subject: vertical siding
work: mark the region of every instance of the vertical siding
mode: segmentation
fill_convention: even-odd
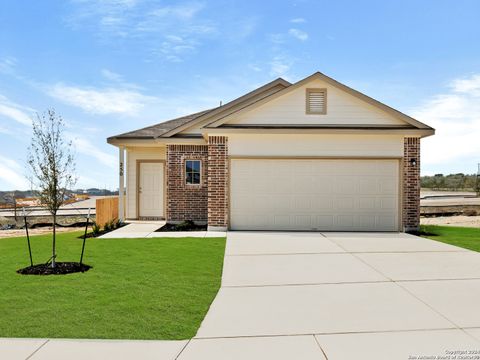
[[[145,147],[127,148],[127,155],[126,194],[126,218],[131,219],[136,218],[136,190],[137,186],[136,181],[137,177],[136,170],[136,166],[137,160],[166,160],[166,146],[161,147]]]

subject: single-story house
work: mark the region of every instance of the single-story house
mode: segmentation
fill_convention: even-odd
[[[420,157],[420,139],[434,134],[434,129],[321,73],[317,72],[294,84],[280,78],[223,105],[108,138],[109,143],[119,148],[120,174],[120,194],[125,194],[124,201],[120,201],[120,216],[126,219],[165,220],[172,223],[188,220],[208,224],[209,229],[256,230],[357,231],[411,231],[419,228]]]

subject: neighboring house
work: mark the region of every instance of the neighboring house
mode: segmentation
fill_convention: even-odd
[[[278,79],[222,106],[108,138],[107,142],[120,148],[120,194],[124,188],[124,153],[126,149],[126,190],[125,209],[120,201],[120,214],[125,213],[126,219],[165,219],[172,223],[190,220],[208,224],[209,229],[260,230],[387,231],[411,231],[419,227],[420,138],[434,134],[434,129],[318,72],[294,84]]]

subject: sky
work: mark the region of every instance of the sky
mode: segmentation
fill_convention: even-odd
[[[327,1],[238,0],[214,1],[98,0],[1,0],[0,5],[0,190],[30,189],[25,177],[27,150],[31,136],[31,118],[53,107],[66,121],[65,135],[75,146],[78,187],[117,188],[118,149],[106,143],[106,137],[157,123],[182,115],[218,106],[279,77],[295,83],[318,70],[437,129],[436,135],[422,140],[421,175],[476,172],[480,155],[480,1],[457,0]]]

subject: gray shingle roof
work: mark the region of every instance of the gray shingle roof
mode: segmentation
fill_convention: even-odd
[[[165,133],[185,124],[186,124],[211,111],[215,109],[209,109],[203,111],[170,120],[154,125],[143,128],[133,131],[113,136],[110,138],[125,139],[150,139],[159,137]]]

